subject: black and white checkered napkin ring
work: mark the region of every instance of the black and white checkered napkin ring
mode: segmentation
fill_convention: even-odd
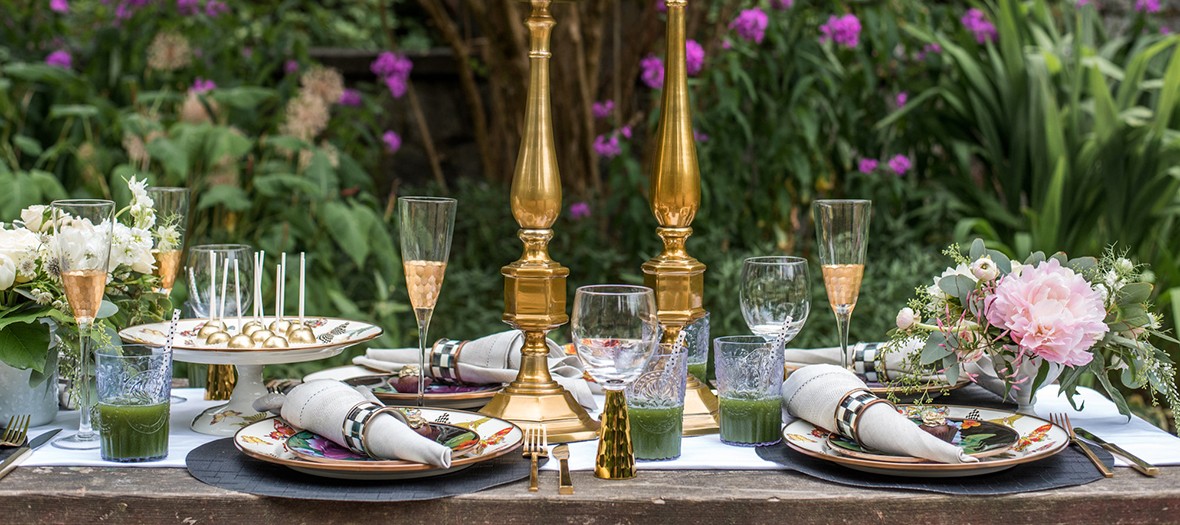
[[[368,425],[373,418],[381,414],[388,414],[405,423],[406,419],[403,413],[394,407],[388,407],[369,401],[364,401],[354,406],[348,413],[343,422],[342,431],[346,447],[355,453],[373,457],[368,451],[367,433]]]
[[[842,399],[835,410],[835,418],[838,433],[859,443],[863,443],[859,436],[859,418],[870,406],[880,403],[892,404],[887,400],[879,398],[867,390],[859,389],[848,392]]]
[[[444,382],[462,383],[459,373],[459,355],[467,341],[453,340],[444,338],[435,343],[431,352],[429,362],[431,377]]]

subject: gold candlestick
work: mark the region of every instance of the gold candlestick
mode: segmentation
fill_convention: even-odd
[[[556,22],[550,12],[551,0],[530,0],[531,14],[525,22],[530,34],[530,80],[524,132],[513,179],[511,201],[513,214],[521,228],[518,235],[524,244],[523,255],[519,260],[501,268],[505,281],[505,322],[525,333],[521,365],[517,378],[498,394],[481,410],[483,414],[508,420],[523,426],[546,424],[552,442],[567,442],[594,439],[599,426],[576,401],[572,395],[553,380],[548,367],[547,332],[568,322],[566,310],[566,279],[570,271],[551,258],[546,248],[553,235],[552,227],[561,210],[561,187],[553,131],[550,95],[550,38]]]
[[[662,110],[651,170],[651,208],[660,226],[655,231],[664,243],[663,252],[642,265],[646,285],[655,290],[660,321],[664,328],[663,343],[673,343],[685,326],[704,316],[703,301],[703,275],[707,267],[686,252],[686,240],[692,233],[691,224],[700,205],[700,172],[693,132],[687,77],[686,52],[686,18],[687,0],[667,0],[667,70],[661,104]],[[684,435],[698,435],[718,432],[718,400],[708,387],[690,376],[688,380],[684,412]]]

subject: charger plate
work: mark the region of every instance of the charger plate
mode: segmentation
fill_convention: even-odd
[[[379,460],[357,461],[342,460],[310,461],[299,457],[288,448],[288,439],[301,432],[278,417],[272,417],[243,427],[234,437],[234,444],[244,455],[269,463],[282,465],[299,472],[322,477],[356,480],[392,480],[431,477],[451,473],[504,455],[519,449],[523,442],[523,432],[519,427],[507,421],[461,410],[422,408],[422,416],[429,421],[442,422],[476,432],[480,437],[480,441],[461,457],[453,457],[451,467],[446,469],[411,462]]]
[[[425,404],[436,408],[479,409],[486,405],[495,395],[503,389],[503,385],[450,385],[439,383],[431,383],[424,394]],[[388,405],[416,405],[417,393],[401,393],[388,385],[388,380],[396,376],[388,374],[354,377],[343,381],[351,386],[368,386],[377,398]]]
[[[1015,444],[1001,453],[981,458],[978,463],[947,464],[924,461],[908,463],[843,455],[828,444],[829,433],[804,420],[795,420],[783,430],[784,443],[797,452],[856,470],[888,476],[921,477],[963,477],[989,474],[1050,457],[1064,450],[1069,445],[1069,438],[1065,430],[1043,419],[1009,411],[977,407],[947,406],[950,419],[967,419],[976,411],[980,420],[1011,428],[1020,435]]]

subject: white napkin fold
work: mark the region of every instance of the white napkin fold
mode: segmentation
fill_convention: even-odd
[[[879,343],[877,354],[873,364],[879,382],[896,381],[908,376],[916,376],[921,382],[947,382],[946,374],[930,374],[926,369],[916,374],[906,362],[906,357],[915,352],[921,352],[923,344],[920,340],[907,340],[901,348],[885,348],[886,343]],[[784,360],[786,367],[794,369],[817,364],[825,364],[840,365],[842,354],[840,347],[826,347],[828,348],[805,349],[786,348],[784,352]],[[849,347],[848,353],[854,355],[868,343],[861,342]],[[856,375],[864,377],[863,365],[854,362]]]
[[[311,431],[339,445],[346,447],[343,432],[343,423],[350,410],[359,403],[370,398],[346,384],[332,380],[316,380],[297,386],[287,394],[281,412],[283,418],[295,427]],[[368,451],[374,458],[397,459],[449,469],[451,463],[451,450],[419,434],[401,421],[389,414],[379,414],[368,421]]]
[[[523,345],[523,331],[510,330],[467,342],[458,356],[458,375],[466,384],[502,384],[511,382],[516,378],[521,362],[520,349]],[[572,393],[579,404],[592,410],[597,408],[592,391],[584,378],[582,368],[576,356],[566,355],[559,344],[549,340],[549,369],[555,380],[564,388]],[[396,349],[369,349],[366,354],[353,359],[354,364],[378,370],[397,372],[407,365],[418,366],[419,352],[417,348]]]
[[[858,430],[863,446],[883,452],[906,455],[943,463],[973,463],[979,460],[963,453],[961,449],[922,430],[906,417],[900,414],[890,404],[878,403],[864,409],[860,416]],[[836,431],[836,409],[842,398],[850,391],[867,388],[865,384],[850,371],[835,365],[818,364],[805,367],[793,372],[782,385],[784,407],[792,416],[800,418],[829,431]]]

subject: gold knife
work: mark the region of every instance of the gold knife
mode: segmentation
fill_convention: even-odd
[[[552,456],[560,461],[560,472],[559,495],[570,495],[574,494],[574,489],[570,473],[568,461],[570,456],[569,451],[569,447],[565,444],[561,444],[554,448]]]
[[[0,464],[0,478],[2,478],[15,469],[19,461],[29,454],[35,449],[46,443],[62,430],[56,429],[40,435],[19,448]]]
[[[1103,448],[1112,453],[1120,456],[1128,460],[1134,469],[1147,476],[1157,476],[1160,472],[1159,468],[1147,462],[1128,452],[1117,445],[1106,441],[1090,432],[1080,427],[1075,427],[1074,430],[1076,434],[1089,441],[1099,445]]]

